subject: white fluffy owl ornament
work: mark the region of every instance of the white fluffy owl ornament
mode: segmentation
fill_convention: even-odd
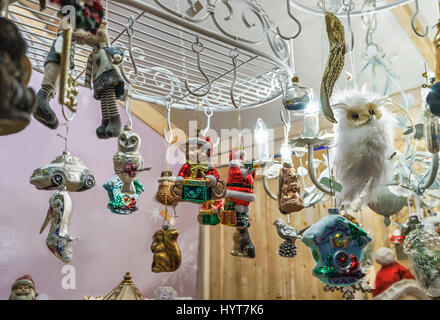
[[[360,89],[356,88],[335,92],[331,102],[337,122],[334,126],[335,137],[333,146],[330,150],[331,169],[333,169],[334,179],[342,185],[342,191],[336,193],[338,207],[344,204],[348,205],[353,202],[358,202],[362,207],[377,198],[379,188],[391,180],[393,172],[392,156],[394,152],[394,130],[396,122],[392,114],[386,110],[385,106],[389,103],[389,98],[370,92],[365,86]]]
[[[131,129],[130,127],[126,126],[118,138],[118,150],[113,158],[114,168],[115,172],[121,181],[122,182],[121,193],[126,194],[132,194],[136,193],[133,181],[143,168],[144,161],[142,155],[138,152],[141,142],[140,136]]]

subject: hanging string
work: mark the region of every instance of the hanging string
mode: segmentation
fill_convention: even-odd
[[[125,110],[128,120],[126,127],[132,128],[131,105],[132,86],[137,82],[138,77],[139,73],[135,60],[132,49],[132,42],[134,30],[134,24],[135,20],[132,14],[128,19],[127,25],[125,26],[128,37],[128,50],[131,62],[132,62],[134,71],[134,76],[133,80],[129,81],[125,102]]]

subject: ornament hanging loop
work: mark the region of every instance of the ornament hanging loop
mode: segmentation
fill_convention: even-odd
[[[168,145],[172,143],[173,139],[173,133],[170,120],[171,104],[171,97],[169,96],[167,96],[166,100],[167,118],[167,122],[168,130],[170,134],[171,135],[167,136],[166,131],[167,130],[163,129],[163,135],[165,140]]]
[[[213,114],[213,111],[209,106],[205,108],[204,113],[207,118],[207,124],[205,128],[202,132],[202,135],[205,136],[206,136],[208,131],[209,131],[210,127],[211,118]],[[215,148],[219,145],[220,139],[218,136],[217,139],[215,143],[213,143],[213,147]]]
[[[238,100],[238,104],[235,99],[234,94],[234,88],[236,83],[237,77],[237,62],[236,60],[240,53],[239,49],[237,48],[232,48],[229,55],[231,57],[233,65],[233,78],[230,89],[230,93],[231,101],[235,108],[238,109],[240,108],[242,102],[241,100],[241,96]]]
[[[125,26],[125,30],[127,34],[128,38],[128,51],[131,63],[133,67],[134,73],[133,81],[131,80],[124,74],[122,63],[120,69],[125,81],[128,83],[128,86],[125,97],[125,109],[128,120],[126,127],[131,129],[132,127],[131,107],[132,87],[137,81],[139,72],[137,66],[133,53],[132,41],[134,32],[134,24],[136,20],[133,15],[128,16],[128,21]]]
[[[192,45],[192,51],[196,54],[197,62],[197,66],[200,72],[205,79],[206,80],[206,84],[200,87],[193,91],[189,86],[188,82],[189,81],[185,80],[185,86],[188,92],[193,95],[199,97],[205,96],[206,95],[210,92],[211,88],[211,82],[201,66],[200,54],[203,50],[204,48],[203,44],[199,41],[199,35],[196,35],[196,39],[194,43]],[[207,88],[204,92],[200,93],[197,93],[202,87],[207,86]]]

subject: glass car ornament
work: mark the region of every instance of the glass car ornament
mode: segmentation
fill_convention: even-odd
[[[287,110],[297,111],[304,110],[309,102],[310,102],[310,98],[309,94],[308,89],[299,85],[299,78],[295,75],[284,90],[284,86],[282,86],[283,90],[283,97],[282,101],[284,106]]]
[[[72,201],[64,186],[60,186],[59,191],[53,194],[49,200],[50,206],[48,210],[46,218],[40,230],[40,235],[50,222],[50,229],[46,239],[47,248],[58,258],[65,263],[71,263],[73,254],[71,242],[79,238],[71,236],[68,229],[70,225],[72,210]]]
[[[330,207],[328,215],[308,228],[303,234],[302,241],[311,249],[312,255],[316,265],[313,271],[313,275],[326,285],[333,287],[340,287],[351,286],[357,283],[365,274],[360,264],[362,252],[362,249],[372,240],[364,230],[354,223],[339,215],[338,209]]]
[[[177,240],[180,232],[176,229],[170,229],[168,225],[163,225],[161,230],[158,230],[153,236],[153,242],[151,245],[151,250],[153,254],[152,272],[158,273],[163,272],[172,272],[176,271],[179,267],[181,263],[181,252]]]
[[[34,185],[37,189],[52,190],[56,190],[59,186],[64,185],[69,192],[79,192],[88,190],[95,186],[96,183],[94,175],[85,165],[81,159],[72,155],[65,150],[61,155],[57,156],[50,164],[38,168],[34,170],[30,178],[30,183]]]
[[[224,182],[220,177],[218,172],[212,165],[210,160],[213,149],[213,145],[209,137],[205,137],[201,135],[197,135],[196,137],[190,138],[184,143],[180,145],[180,149],[186,153],[186,162],[181,168],[170,190],[173,197],[179,201],[203,204],[199,217],[199,222],[203,224],[217,224],[218,222],[215,217],[222,204],[222,199],[226,192],[226,187]],[[205,216],[210,214],[210,218]]]
[[[406,236],[403,245],[404,253],[408,256],[412,270],[420,287],[431,297],[435,298],[440,297],[440,237],[434,230],[430,230],[424,227],[423,224],[418,224],[417,227]]]

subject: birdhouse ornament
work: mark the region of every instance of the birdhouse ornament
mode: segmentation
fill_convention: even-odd
[[[354,285],[366,275],[360,265],[362,250],[371,240],[367,233],[354,223],[343,217],[338,214],[338,209],[331,208],[328,215],[307,229],[303,235],[302,240],[311,250],[313,258],[316,264],[312,274],[327,285],[334,287],[342,287]]]
[[[109,197],[108,207],[113,213],[125,215],[132,213],[138,209],[137,201],[139,194],[143,192],[144,188],[141,183],[137,181],[136,177],[140,171],[149,170],[152,168],[143,168],[144,161],[142,155],[138,152],[141,142],[140,136],[136,133],[127,125],[119,136],[118,141],[118,150],[113,158],[114,168],[116,176],[102,186],[107,190]]]
[[[213,150],[213,145],[209,137],[198,135],[196,137],[190,138],[179,148],[186,153],[186,162],[181,168],[171,188],[171,193],[173,197],[179,201],[197,203],[202,205],[198,221],[202,224],[214,225],[219,224],[218,213],[223,204],[223,200],[226,190],[224,181],[220,177],[218,171],[214,168],[211,162],[211,157]]]

